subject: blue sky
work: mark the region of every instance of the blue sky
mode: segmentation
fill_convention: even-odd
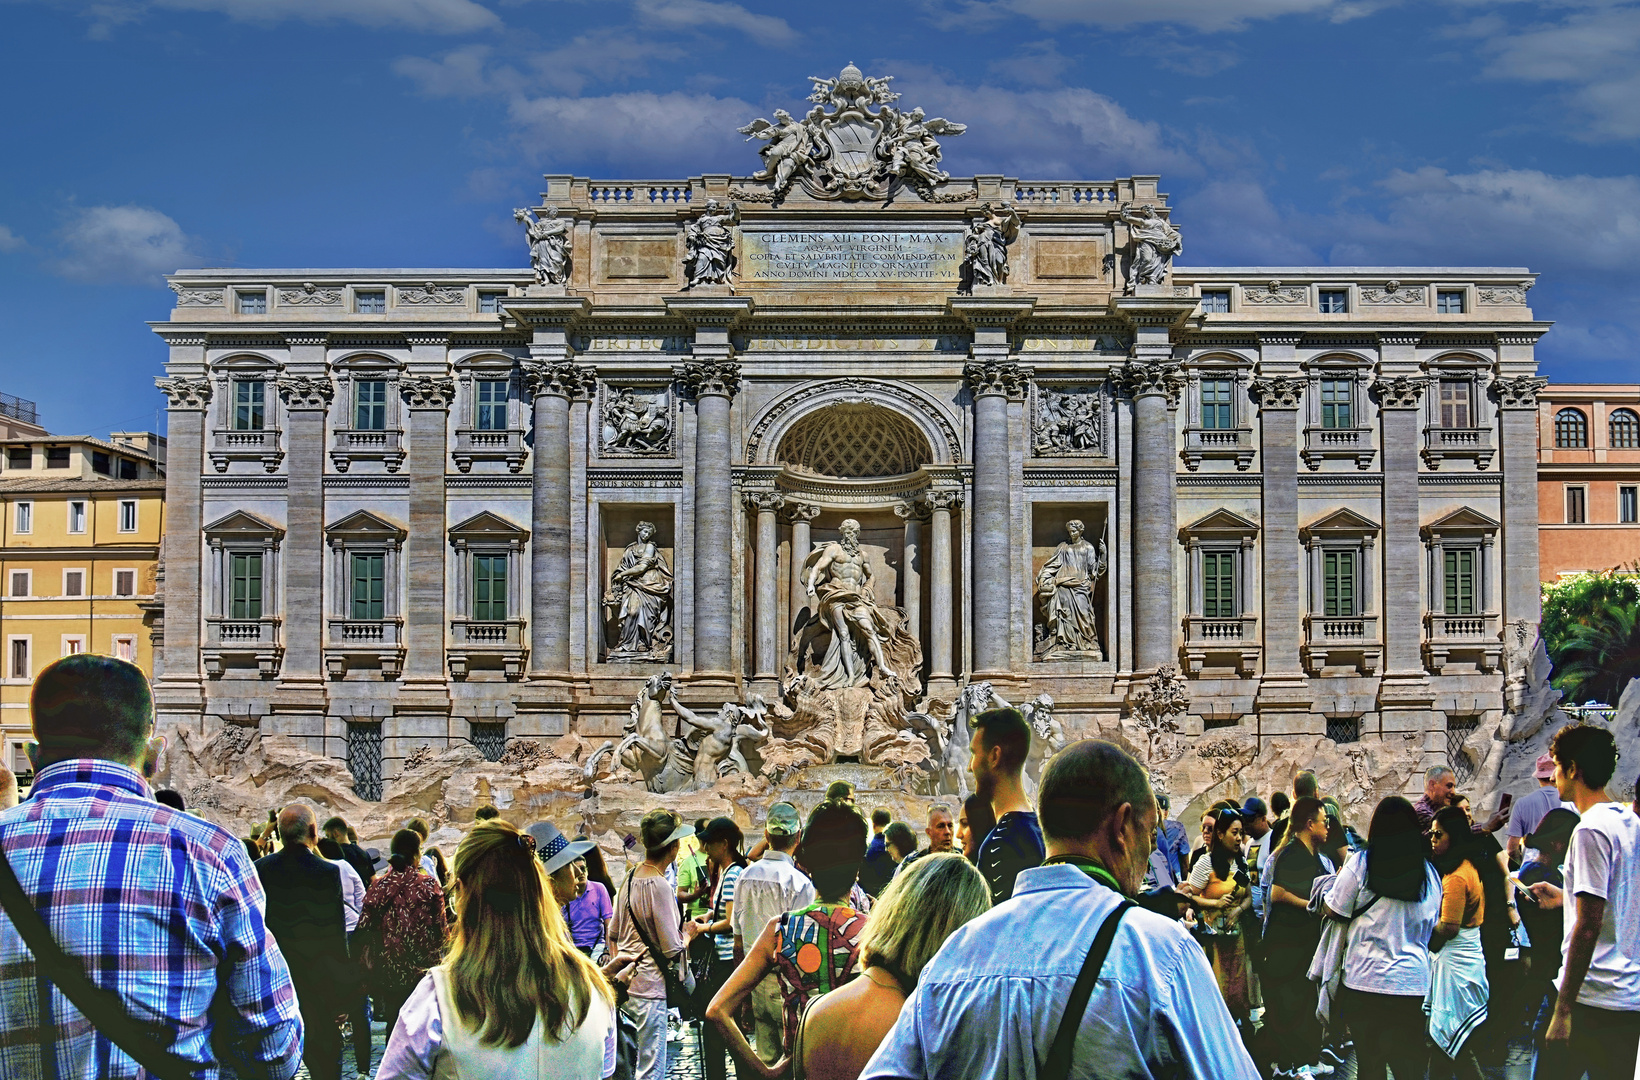
[[[1543,274],[1530,299],[1536,315],[1558,324],[1538,348],[1544,374],[1565,381],[1634,381],[1640,373],[1640,3],[1444,0],[910,0],[901,3],[796,5],[668,0],[0,0],[0,255],[0,390],[36,400],[51,431],[74,434],[153,426],[163,345],[143,325],[171,308],[161,275],[182,266],[522,266],[526,255],[510,209],[534,199],[544,170],[623,179],[755,169],[758,159],[733,128],[807,95],[806,75],[833,76],[846,61],[895,78],[906,103],[969,125],[968,134],[944,141],[948,169],[1053,180],[1160,172],[1186,239],[1185,264],[1524,264]]]

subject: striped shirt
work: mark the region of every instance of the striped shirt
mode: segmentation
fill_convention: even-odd
[[[722,874],[714,894],[712,909],[712,922],[722,921],[728,917],[728,905],[734,901],[736,889],[744,868],[732,863]],[[721,960],[734,961],[734,935],[732,931],[716,934],[714,943],[717,957]]]
[[[92,982],[118,993],[131,1017],[174,1033],[169,1052],[202,1065],[194,1076],[206,1080],[220,1076],[218,1054],[242,1076],[293,1077],[298,1070],[303,1031],[287,964],[264,925],[265,894],[241,841],[220,827],[153,801],[146,782],[131,768],[98,759],[72,759],[39,770],[26,801],[0,815],[0,839],[19,880],[65,953],[87,959]],[[147,1075],[91,1025],[57,988],[35,973],[34,960],[8,918],[0,917],[0,1077],[131,1078]]]

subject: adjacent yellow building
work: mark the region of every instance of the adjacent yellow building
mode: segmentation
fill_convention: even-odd
[[[28,700],[33,676],[57,658],[79,652],[105,653],[132,660],[153,677],[156,637],[162,633],[156,582],[164,523],[164,438],[148,433],[116,433],[108,440],[43,436],[0,440],[0,641],[3,647],[0,687],[0,754],[19,775],[30,771],[23,748],[30,736]]]

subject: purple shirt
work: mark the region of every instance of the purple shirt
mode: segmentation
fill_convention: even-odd
[[[584,894],[564,906],[562,910],[573,942],[578,948],[591,948],[603,938],[605,921],[613,916],[612,902],[604,886],[598,882],[588,880]]]

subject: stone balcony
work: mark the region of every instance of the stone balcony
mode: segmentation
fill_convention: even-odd
[[[259,677],[272,678],[279,672],[284,650],[281,641],[281,619],[276,616],[263,616],[255,619],[237,619],[222,617],[207,617],[206,622],[206,639],[201,649],[202,662],[209,677],[220,678],[228,667],[255,663]]]
[[[1313,675],[1320,675],[1324,668],[1353,663],[1362,675],[1370,676],[1376,674],[1381,664],[1383,651],[1378,615],[1371,614],[1341,617],[1330,617],[1312,614],[1305,617],[1305,643],[1302,648],[1302,656],[1306,669]]]
[[[388,472],[397,472],[405,457],[403,433],[401,429],[371,430],[348,430],[336,430],[330,456],[338,472],[346,472],[353,461],[364,460],[382,461]]]
[[[447,660],[452,678],[464,680],[472,668],[500,668],[508,680],[522,679],[528,654],[524,620],[480,621],[457,618],[451,620],[451,639],[447,651]]]
[[[1343,428],[1327,428],[1312,426],[1305,429],[1301,457],[1311,471],[1319,470],[1322,462],[1328,459],[1353,459],[1359,470],[1369,469],[1377,453],[1374,444],[1374,429],[1365,427]]]
[[[1244,614],[1236,617],[1222,618],[1191,615],[1186,617],[1183,655],[1186,671],[1192,675],[1199,675],[1210,659],[1228,660],[1244,678],[1254,673],[1262,651],[1262,644],[1258,635],[1256,615]]]
[[[1478,670],[1490,673],[1499,669],[1503,652],[1501,615],[1495,611],[1476,615],[1452,615],[1425,613],[1426,634],[1423,649],[1426,667],[1434,674],[1441,675],[1449,662],[1459,658],[1474,663]]]
[[[511,473],[519,473],[529,452],[524,442],[524,431],[519,429],[505,430],[485,430],[458,428],[456,432],[456,445],[451,457],[461,473],[469,472],[474,461],[505,460]]]
[[[280,446],[280,432],[276,429],[246,430],[221,429],[213,431],[207,450],[208,458],[218,473],[226,472],[231,462],[237,460],[259,460],[267,472],[276,472],[284,456]]]
[[[1204,459],[1235,459],[1237,470],[1245,471],[1252,465],[1256,451],[1252,428],[1216,429],[1196,428],[1192,427],[1185,430],[1185,445],[1179,454],[1189,471],[1196,471]]]
[[[325,667],[331,679],[342,679],[349,669],[379,667],[383,680],[396,679],[402,672],[404,653],[404,619],[398,615],[380,619],[355,619],[333,618],[328,621],[328,632],[324,652]]]
[[[1495,452],[1490,428],[1449,428],[1432,426],[1425,428],[1425,445],[1422,451],[1423,458],[1431,470],[1438,470],[1446,459],[1472,459],[1476,469],[1484,471],[1488,466]]]

